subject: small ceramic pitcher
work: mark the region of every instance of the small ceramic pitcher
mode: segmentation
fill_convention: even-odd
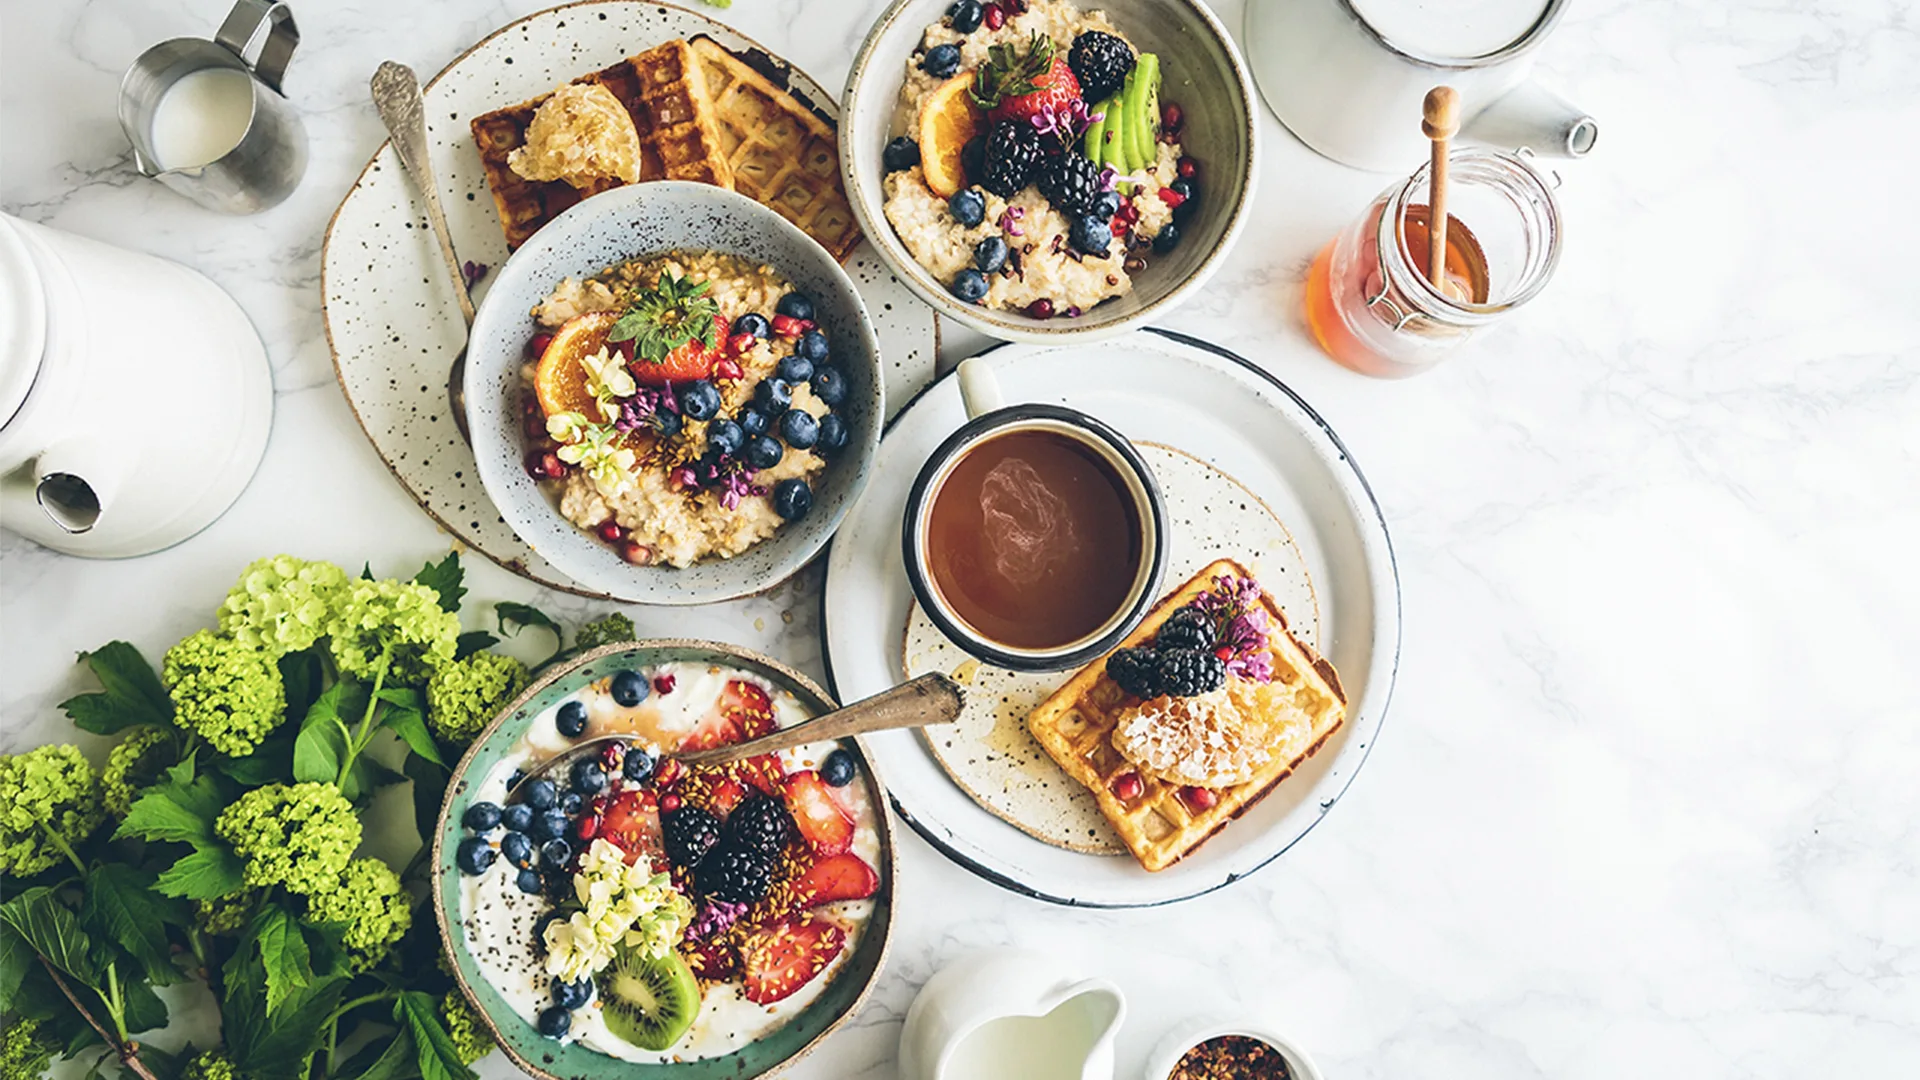
[[[899,1052],[902,1080],[1112,1080],[1114,1073],[1114,1038],[1126,1014],[1125,998],[1115,985],[1103,979],[1074,979],[1047,957],[1023,950],[997,949],[971,954],[942,969],[925,984],[907,1014]]]

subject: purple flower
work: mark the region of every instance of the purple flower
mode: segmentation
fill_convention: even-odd
[[[670,480],[679,488],[691,490],[699,486],[698,479],[693,469],[688,466],[680,466],[669,473]]]
[[[670,386],[664,387],[640,387],[634,395],[621,400],[621,415],[612,423],[616,430],[625,433],[651,424],[656,415],[663,412],[678,414],[678,406]]]
[[[1105,191],[1114,189],[1114,183],[1118,175],[1117,170],[1110,165],[1102,167],[1098,175],[1100,190]]]
[[[767,488],[752,482],[754,472],[745,462],[730,456],[722,456],[718,471],[718,481],[722,486],[721,501],[723,506],[730,510],[738,506],[739,502],[746,497],[766,495]]]
[[[1268,646],[1271,626],[1266,610],[1261,606],[1262,590],[1255,580],[1222,574],[1214,579],[1214,587],[1194,601],[1194,606],[1215,620],[1222,627],[1218,640],[1232,652],[1226,666],[1230,674],[1253,681],[1267,682],[1274,678]]]
[[[1250,609],[1232,618],[1226,625],[1220,637],[1221,642],[1237,653],[1263,648],[1269,636],[1269,625],[1266,611],[1259,609]]]
[[[1242,655],[1237,655],[1225,665],[1229,674],[1249,681],[1271,682],[1274,677],[1271,661],[1271,653],[1264,648]]]
[[[1084,101],[1075,97],[1064,105],[1044,107],[1030,117],[1030,122],[1040,134],[1054,137],[1064,145],[1081,136],[1091,124],[1104,118],[1104,113],[1090,113]]]
[[[1007,235],[1018,237],[1024,236],[1024,230],[1017,224],[1024,216],[1024,207],[1010,206],[1004,210],[997,223]]]
[[[693,941],[703,941],[729,930],[749,908],[748,904],[706,900],[686,929],[686,938]]]

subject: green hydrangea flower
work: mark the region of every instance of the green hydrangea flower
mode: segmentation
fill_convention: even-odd
[[[306,649],[326,633],[339,599],[350,581],[346,572],[335,564],[281,555],[257,560],[245,569],[217,612],[221,631],[226,635],[277,656]]]
[[[350,802],[331,783],[307,782],[290,785],[272,784],[244,793],[218,817],[214,829],[246,861],[243,874],[246,884],[257,888],[283,885],[295,893],[309,894],[335,889],[363,833]]]
[[[378,674],[382,653],[390,654],[389,682],[422,683],[434,669],[453,660],[460,631],[458,616],[441,608],[438,593],[428,586],[390,579],[375,581],[361,579],[350,582],[329,628],[333,656],[341,672],[371,682]]]
[[[175,761],[172,733],[162,728],[143,726],[134,729],[119,743],[112,748],[100,773],[101,796],[108,814],[117,818],[124,817],[143,789],[154,783],[167,766]]]
[[[495,1045],[481,1017],[461,990],[456,986],[443,997],[439,1010],[457,1055],[464,1064],[472,1065],[493,1051]]]
[[[337,884],[307,894],[305,920],[314,924],[338,924],[344,931],[343,941],[349,952],[354,971],[366,971],[379,963],[411,926],[412,913],[411,900],[394,870],[375,858],[357,858],[348,862]]]
[[[209,936],[231,936],[239,933],[249,920],[259,890],[246,889],[233,894],[195,902],[194,919],[196,928]]]
[[[182,1071],[182,1080],[242,1080],[239,1072],[224,1051],[216,1049],[200,1053],[189,1062]]]
[[[0,1035],[0,1080],[38,1080],[47,1070],[53,1054],[60,1047],[54,1041],[43,1036],[40,1021],[24,1017],[12,1017]]]
[[[523,663],[507,655],[481,652],[436,668],[428,682],[426,690],[427,715],[430,726],[440,738],[454,744],[469,743],[498,712],[527,683],[528,671]]]
[[[615,612],[581,626],[576,633],[575,651],[584,652],[607,644],[634,640],[636,631],[632,620],[624,614]]]
[[[272,653],[204,629],[179,642],[165,654],[161,677],[175,706],[175,722],[183,729],[194,732],[220,753],[237,758],[248,754],[285,719],[286,706],[283,681]]]
[[[67,850],[84,842],[100,825],[105,815],[95,770],[75,746],[46,745],[24,753],[0,755],[0,874],[27,877],[41,872],[66,859]]]

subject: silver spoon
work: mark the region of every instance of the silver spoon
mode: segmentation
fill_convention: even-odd
[[[429,156],[422,95],[416,74],[405,65],[390,61],[382,63],[369,81],[373,100],[390,136],[400,162],[422,194],[430,224],[435,235],[465,323],[470,328],[476,314],[460,263],[456,257]],[[465,341],[449,369],[448,398],[454,421],[463,439],[471,442],[465,410],[463,384],[467,347]]]
[[[964,701],[963,690],[949,677],[933,672],[837,710],[744,742],[683,754],[665,753],[686,767],[713,766],[808,744],[886,730],[949,723],[959,718]],[[531,780],[567,768],[584,756],[597,755],[606,744],[635,742],[634,736],[614,735],[585,740],[532,768],[509,790],[506,800],[510,802]]]

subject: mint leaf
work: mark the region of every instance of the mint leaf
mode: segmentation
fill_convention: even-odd
[[[538,667],[552,660],[563,649],[564,633],[562,627],[550,617],[530,605],[508,601],[497,603],[495,609],[498,625],[503,634],[514,637],[522,629],[530,626],[545,629],[554,635],[555,647],[554,652],[533,666]]]
[[[157,985],[170,985],[184,978],[172,963],[166,925],[184,926],[189,922],[185,904],[155,892],[155,874],[129,865],[109,862],[85,877],[80,917],[84,924],[119,944],[140,965],[148,980]]]
[[[460,659],[491,648],[498,643],[499,638],[491,632],[480,630],[461,633],[456,642],[456,659]]]
[[[444,611],[458,613],[461,600],[467,591],[463,585],[464,572],[460,564],[457,552],[450,551],[440,563],[427,562],[415,576],[413,582],[431,587],[439,596],[440,604]]]
[[[198,848],[156,878],[155,888],[164,895],[192,899],[212,899],[236,893],[245,886],[243,861],[230,847],[221,844]]]
[[[411,1031],[417,1054],[417,1061],[423,1080],[474,1080],[477,1074],[461,1060],[438,1014],[435,999],[422,991],[404,991],[395,1003],[394,1020],[404,1022]]]
[[[135,725],[168,726],[173,714],[172,703],[150,665],[133,646],[123,641],[114,641],[90,653],[80,655],[102,684],[103,692],[80,695],[61,703],[61,707],[78,728],[98,734],[113,734]]]
[[[296,781],[334,782],[348,754],[351,737],[349,724],[358,722],[366,706],[364,687],[350,680],[341,680],[323,692],[307,712],[294,743],[293,754],[293,775]]]
[[[388,704],[381,717],[382,725],[398,734],[417,755],[444,767],[437,744],[429,731],[422,711],[418,692],[407,688],[383,689],[380,699]]]
[[[99,959],[72,912],[58,900],[52,887],[42,886],[27,890],[0,906],[0,921],[25,941],[26,945],[57,968],[88,986],[96,985],[100,972]]]

